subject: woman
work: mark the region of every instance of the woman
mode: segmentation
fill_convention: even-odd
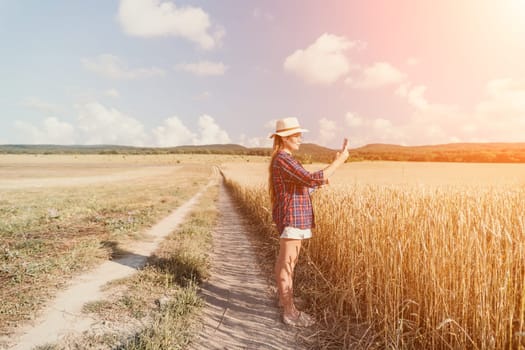
[[[272,216],[280,236],[280,245],[279,254],[275,266],[275,276],[278,289],[280,304],[283,308],[283,322],[289,325],[307,327],[315,323],[313,318],[295,307],[293,295],[293,275],[301,247],[302,240],[310,238],[312,234],[311,230],[315,225],[313,210],[309,193],[314,189],[327,183],[329,178],[340,165],[344,163],[349,155],[346,138],[341,152],[337,154],[336,158],[329,166],[322,170],[314,172],[309,172],[292,156],[292,152],[297,151],[300,147],[302,133],[309,131],[301,128],[296,118],[286,118],[276,121],[276,131],[269,137],[274,138],[273,150],[269,170],[269,189],[272,206]]]

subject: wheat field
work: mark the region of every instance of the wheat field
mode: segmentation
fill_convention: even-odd
[[[303,256],[302,270],[296,274],[297,293],[308,300],[323,327],[320,348],[458,349],[524,349],[525,339],[525,221],[522,210],[525,199],[525,166],[520,164],[483,164],[363,162],[347,164],[334,176],[332,184],[314,192],[313,197],[316,224],[314,238],[307,243]],[[260,222],[268,235],[273,236],[266,186],[267,162],[246,164],[224,163],[223,171],[231,187],[248,212]],[[315,164],[308,167],[313,171],[323,166]]]

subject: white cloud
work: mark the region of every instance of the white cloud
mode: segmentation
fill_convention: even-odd
[[[40,144],[60,144],[117,145],[165,147],[185,145],[221,144],[232,143],[228,134],[210,115],[203,115],[198,118],[198,131],[192,131],[176,116],[165,119],[161,125],[152,129],[150,133],[145,132],[143,124],[138,120],[125,114],[117,109],[107,107],[97,102],[76,105],[77,115],[75,124],[70,124],[53,117],[47,118],[42,121],[41,126],[22,121],[15,121],[14,126],[17,131],[16,135],[20,138],[9,141],[17,143]],[[246,141],[254,146],[259,142],[254,138]],[[5,140],[0,140],[0,144],[8,142]],[[264,144],[261,139],[260,144]]]
[[[87,144],[107,144],[120,145],[143,146],[147,143],[148,137],[141,122],[113,108],[107,108],[99,103],[96,102],[83,105],[76,106],[78,112],[77,123],[78,130],[84,143]]]
[[[116,98],[120,97],[120,93],[115,89],[109,89],[104,92],[105,95],[111,97]]]
[[[324,145],[324,146],[328,145],[331,141],[333,141],[336,135],[336,130],[337,130],[335,121],[329,120],[325,118],[323,118],[319,120],[319,138],[317,141],[320,145]]]
[[[224,144],[231,143],[231,140],[226,131],[221,128],[210,115],[204,115],[200,117],[198,122],[200,135],[194,142],[196,144]]]
[[[360,75],[357,79],[349,77],[344,81],[351,87],[361,89],[367,89],[380,88],[382,87],[401,83],[406,79],[406,75],[390,64],[386,62],[376,62],[372,66],[366,67],[360,70]]]
[[[137,68],[131,69],[120,59],[113,55],[107,54],[103,54],[94,58],[88,59],[82,59],[82,63],[85,68],[93,72],[112,79],[129,79],[148,78],[158,76],[162,76],[166,73],[161,69],[155,67],[149,68]]]
[[[442,104],[430,103],[424,95],[426,87],[421,85],[413,87],[407,84],[398,89],[397,94],[406,99],[412,109],[411,115],[404,119],[395,121],[387,118],[366,118],[351,112],[347,113],[345,117],[346,124],[350,127],[351,137],[351,145],[356,146],[372,143],[387,143],[405,145],[413,145],[432,144],[456,142],[464,139],[465,134],[461,131],[467,125],[468,118],[462,113],[457,106]]]
[[[175,66],[176,70],[186,71],[199,76],[215,76],[224,75],[228,67],[221,62],[201,61],[196,63],[191,63],[179,64]]]
[[[350,147],[357,147],[372,143],[386,143],[405,144],[406,141],[403,127],[394,126],[391,120],[380,118],[367,118],[359,116],[352,112],[348,112],[345,117],[346,124],[349,128],[348,135]]]
[[[193,132],[177,117],[172,117],[165,120],[162,126],[157,127],[152,131],[155,139],[155,144],[164,147],[184,145],[196,145],[219,144],[231,143],[231,140],[226,131],[219,126],[211,116],[207,115],[202,115],[198,120],[198,124],[199,128],[198,132]]]
[[[403,84],[397,89],[396,94],[407,99],[410,105],[417,109],[422,110],[426,109],[430,106],[424,95],[427,89],[427,87],[423,85],[412,86],[408,83]]]
[[[331,84],[347,74],[352,68],[348,60],[344,55],[345,51],[357,45],[357,42],[352,42],[343,37],[325,33],[306,49],[296,51],[285,59],[284,66],[285,70],[296,75],[307,82],[314,84]]]
[[[196,134],[190,131],[182,122],[178,117],[174,116],[164,120],[163,125],[156,127],[153,131],[153,133],[156,145],[162,147],[171,147],[183,145],[189,145],[194,144],[194,140],[196,139]]]
[[[362,144],[380,142],[410,145],[433,144],[439,144],[455,142],[525,142],[523,131],[525,127],[525,83],[512,79],[499,79],[487,82],[484,98],[469,111],[462,110],[457,106],[450,104],[437,103],[430,101],[426,96],[427,87],[423,85],[412,85],[408,83],[403,84],[397,91],[398,95],[406,100],[412,111],[408,118],[395,122],[389,119],[377,118],[363,118],[348,112],[345,119],[352,132],[354,142]]]
[[[273,22],[275,18],[275,16],[274,15],[259,8],[255,8],[252,12],[253,17],[257,19],[261,19],[265,20],[269,22]]]
[[[484,100],[477,104],[474,111],[476,126],[470,125],[470,131],[480,137],[494,141],[525,142],[525,137],[523,131],[525,128],[525,81],[518,81],[514,79],[499,79],[490,81],[486,85],[486,96]]]
[[[273,119],[266,122],[262,125],[263,130],[267,130],[263,132],[261,136],[254,137],[248,138],[245,134],[241,134],[240,139],[238,142],[242,145],[248,147],[273,147],[273,139],[268,138],[275,130],[276,123],[277,119]]]
[[[56,114],[61,112],[62,108],[57,105],[49,103],[38,98],[34,97],[32,97],[25,99],[24,104],[24,105],[32,109],[36,110],[45,114]]]
[[[408,103],[413,109],[412,113],[404,124],[397,127],[404,135],[403,139],[405,144],[429,144],[448,143],[461,141],[470,142],[476,141],[464,133],[472,127],[467,125],[472,122],[471,116],[461,111],[457,105],[446,104],[430,102],[425,95],[427,88],[425,85],[417,85],[413,86],[409,83],[405,83],[400,86],[396,92],[400,96],[406,99]]]
[[[41,125],[39,126],[22,121],[15,121],[14,124],[15,128],[20,132],[22,143],[29,144],[75,144],[75,131],[74,126],[66,122],[63,122],[54,117],[49,117],[44,119]]]
[[[360,89],[372,89],[399,84],[406,81],[407,75],[388,62],[377,62],[369,66],[362,67],[353,63],[345,56],[345,52],[355,48],[360,49],[364,48],[365,44],[361,42],[351,41],[344,37],[325,33],[318,38],[315,42],[305,49],[296,51],[290,55],[285,59],[284,66],[285,71],[292,73],[310,84],[316,84],[329,85],[334,83],[344,77],[345,84],[353,88]]]
[[[20,132],[22,143],[37,144],[111,144],[141,146],[145,145],[148,138],[140,122],[126,115],[115,109],[105,107],[97,102],[76,106],[78,113],[75,125],[61,121],[56,118],[52,117],[44,119],[40,126],[21,121],[15,121],[15,128]]]
[[[274,140],[267,138],[269,137],[254,137],[250,138],[245,135],[246,134],[241,134],[240,138],[238,142],[239,144],[244,146],[247,147],[272,147],[273,141]]]
[[[224,34],[224,28],[217,28],[214,33],[210,33],[211,25],[209,15],[200,8],[187,6],[181,7],[177,7],[173,2],[156,0],[121,0],[118,12],[117,18],[124,32],[132,36],[144,37],[173,36],[180,37],[195,43],[204,49],[211,49],[217,46]]]
[[[373,120],[372,124],[373,128],[380,131],[384,131],[389,129],[392,127],[392,123],[389,120],[381,118],[376,118],[378,119]]]
[[[477,112],[481,114],[488,114],[499,113],[509,115],[521,114],[525,109],[525,101],[524,97],[525,93],[525,82],[521,82],[511,79],[498,79],[487,82],[485,90],[487,98],[478,105]]]
[[[345,115],[345,119],[346,123],[350,128],[354,127],[358,127],[362,125],[363,123],[363,119],[354,113],[349,112]]]

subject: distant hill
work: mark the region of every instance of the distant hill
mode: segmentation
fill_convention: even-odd
[[[210,145],[188,145],[172,147],[141,147],[110,145],[71,145],[0,145],[0,154],[191,154],[228,154],[269,156],[271,153],[271,148],[249,148],[235,144],[212,144]],[[336,152],[327,148],[313,144],[303,144],[300,152],[296,155],[300,157],[310,158],[315,160]]]
[[[351,154],[353,158],[371,160],[421,161],[448,162],[503,162],[512,163],[525,162],[525,143],[455,143],[451,144],[424,146],[404,146],[385,144],[371,144],[352,150]]]
[[[492,162],[521,163],[525,162],[525,143],[457,143],[453,144],[422,146],[405,146],[386,144],[371,144],[350,150],[351,156],[350,161],[371,160],[414,161],[457,162]],[[151,147],[139,147],[108,145],[83,146],[79,145],[70,146],[54,145],[0,145],[0,154],[136,154],[184,154],[188,153],[201,154],[226,154],[270,156],[271,148],[249,148],[235,144],[217,144],[215,145],[183,146],[161,148]],[[336,154],[336,150],[317,145],[304,143],[296,155],[303,163],[317,162],[330,162]]]
[[[215,145],[192,146],[183,146],[160,148],[162,147],[141,147],[110,145],[32,145],[0,145],[0,154],[94,154],[181,154],[190,153],[229,154],[245,154],[249,149],[243,146],[234,144],[219,144]]]

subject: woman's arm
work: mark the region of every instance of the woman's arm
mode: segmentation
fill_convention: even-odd
[[[324,169],[324,176],[327,178],[333,175],[338,167],[345,163],[349,156],[348,143],[348,139],[345,138],[341,152],[338,152],[335,159],[329,166]]]
[[[277,158],[276,157],[274,166],[280,169],[281,173],[288,179],[302,186],[309,187],[311,188],[320,186],[325,183],[325,178],[323,175],[323,170],[312,172],[307,171],[299,162],[292,157],[288,155],[284,155]]]

